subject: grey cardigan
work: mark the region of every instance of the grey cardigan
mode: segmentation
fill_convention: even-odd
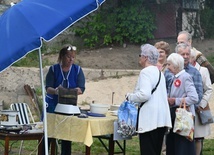
[[[169,98],[176,98],[175,101],[175,105],[170,107],[174,107],[179,106],[182,100],[182,98],[185,98],[186,102],[186,103],[190,108],[190,110],[195,117],[195,112],[194,103],[195,105],[198,101],[198,97],[195,86],[194,85],[192,78],[185,70],[183,70],[176,74],[174,79],[172,83],[169,92],[168,90],[169,95],[168,93]]]

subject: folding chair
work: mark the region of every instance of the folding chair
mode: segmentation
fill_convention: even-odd
[[[12,103],[10,106],[11,109],[14,110],[19,111],[18,116],[19,119],[18,122],[20,125],[24,125],[35,124],[35,122],[30,109],[27,103]]]
[[[18,116],[19,119],[18,122],[20,125],[26,125],[35,124],[35,122],[33,116],[29,107],[27,103],[13,103],[10,105],[10,109],[13,110],[19,111]],[[23,143],[24,142],[22,139],[19,152],[19,155],[21,154]]]

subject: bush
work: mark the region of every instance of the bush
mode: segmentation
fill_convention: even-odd
[[[214,38],[214,19],[213,21],[214,14],[214,10],[207,7],[205,7],[205,9],[201,11],[201,24],[203,31],[204,29],[205,38]]]
[[[152,33],[155,28],[154,23],[154,15],[144,7],[142,1],[138,0],[131,0],[129,1],[120,1],[115,6],[115,0],[109,4],[106,2],[104,2],[108,4],[102,6],[101,9],[92,15],[88,16],[86,20],[81,20],[73,29],[76,35],[81,37],[84,41],[84,45],[87,47],[95,47],[112,44],[135,43],[143,43],[150,39],[154,38]]]

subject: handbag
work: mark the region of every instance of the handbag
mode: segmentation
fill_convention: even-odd
[[[179,108],[176,109],[175,113],[176,115],[174,125],[173,132],[178,134],[187,138],[188,140],[193,141],[194,127],[194,123],[193,116],[191,112],[187,111],[185,99],[182,99],[182,103],[180,104]]]
[[[210,110],[209,104],[207,104],[207,106],[205,108],[201,110],[197,110],[197,111],[199,118],[200,122],[202,125],[209,124],[214,122],[213,117]]]

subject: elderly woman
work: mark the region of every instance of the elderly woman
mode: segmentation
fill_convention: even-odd
[[[175,115],[175,109],[179,107],[181,103],[183,98],[185,98],[187,106],[189,107],[190,113],[191,111],[193,115],[195,115],[195,111],[194,104],[198,102],[198,95],[191,76],[184,70],[184,59],[181,55],[176,53],[171,53],[167,59],[167,66],[170,72],[174,74],[174,78],[171,83],[168,92],[168,101],[170,108],[172,123],[174,127]],[[180,134],[173,133],[172,128],[166,138],[166,155],[195,155],[195,152],[194,141],[190,141],[186,138],[183,136],[178,135]]]
[[[158,63],[157,61],[157,66],[159,69],[160,70],[164,72],[166,68],[167,64],[166,65],[167,58],[170,53],[170,48],[168,43],[164,41],[160,41],[154,44],[156,45],[154,45],[158,50],[159,54]]]
[[[127,93],[126,99],[132,102],[138,103],[142,105],[139,112],[138,127],[137,129],[139,134],[140,148],[141,155],[160,155],[164,136],[166,129],[171,127],[171,123],[169,107],[167,99],[166,86],[165,79],[163,73],[159,71],[156,66],[159,55],[159,53],[155,47],[149,44],[141,45],[141,52],[139,62],[143,69],[141,70],[135,89],[133,93]],[[156,90],[153,89],[156,87]],[[144,103],[143,105],[140,103]]]
[[[198,55],[197,51],[191,49],[191,53],[190,62],[200,73],[202,77],[203,87],[203,95],[202,99],[200,103],[196,105],[196,111],[200,110],[202,110],[208,106],[208,102],[211,97],[213,91],[211,81],[209,72],[207,68],[205,67],[200,66],[196,61],[197,53]],[[196,155],[201,155],[202,153],[203,143],[204,137],[208,136],[211,132],[210,125],[208,124],[202,125],[200,122],[199,117],[197,112],[196,112],[195,123],[195,127],[194,132],[195,130],[194,138],[195,136]]]

